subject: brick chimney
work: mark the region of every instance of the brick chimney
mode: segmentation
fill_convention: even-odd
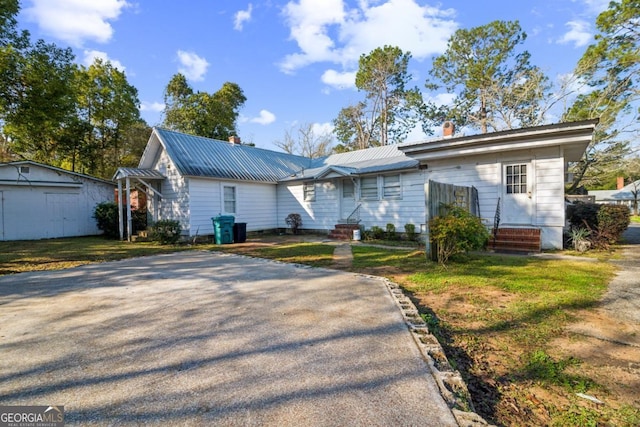
[[[619,176],[618,178],[617,176],[616,189],[618,190],[622,189],[624,186],[624,177]]]
[[[239,145],[241,144],[241,140],[240,137],[234,135],[229,137],[229,142],[234,145]]]
[[[455,125],[450,121],[445,121],[443,125],[443,137],[448,138],[452,137],[455,131]]]

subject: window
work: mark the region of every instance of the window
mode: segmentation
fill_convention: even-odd
[[[343,198],[354,198],[355,192],[354,183],[350,180],[343,180]]]
[[[526,171],[527,167],[524,163],[520,165],[510,165],[506,167],[506,190],[507,194],[527,193],[527,175]]]
[[[236,213],[236,188],[231,186],[223,186],[224,202],[224,213]]]
[[[400,175],[383,176],[383,198],[387,199],[392,198],[401,198],[402,194],[400,180]]]
[[[19,172],[22,174],[29,174],[30,172],[30,167],[28,166],[20,166]]]
[[[377,177],[376,176],[372,177],[363,177],[361,180],[361,187],[360,191],[361,195],[361,199],[365,199],[374,200],[378,199],[378,192]]]
[[[315,201],[315,184],[313,183],[304,183],[303,186],[304,200],[307,201]]]

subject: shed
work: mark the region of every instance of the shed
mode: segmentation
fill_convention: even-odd
[[[105,180],[32,161],[18,161],[0,164],[0,240],[30,240],[91,235],[101,234],[92,215],[96,205],[102,202],[114,200],[115,184]]]

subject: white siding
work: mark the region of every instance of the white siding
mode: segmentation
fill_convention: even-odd
[[[165,150],[161,150],[155,163],[153,169],[157,170],[166,177],[161,183],[161,187],[160,191],[163,196],[159,201],[158,214],[158,220],[166,220],[168,219],[180,221],[183,233],[189,235],[189,218],[190,214],[189,195],[186,179],[180,175],[175,166],[167,155]]]
[[[303,184],[298,182],[278,185],[278,228],[286,228],[285,218],[291,213],[297,213],[301,215],[304,229],[331,230],[340,218],[340,192],[338,180],[316,182],[316,196],[315,201],[303,201]],[[425,202],[424,204],[423,177],[421,172],[401,173],[402,193],[402,198],[371,200],[356,200],[356,205],[361,204],[360,216],[362,225],[367,229],[374,225],[385,228],[387,223],[393,223],[398,231],[404,231],[404,225],[408,223],[415,224],[417,229],[424,222]]]
[[[101,234],[93,217],[93,212],[97,204],[107,201],[115,201],[114,185],[34,165],[28,165],[29,173],[19,177],[15,166],[0,166],[0,202],[2,206],[0,210],[0,240],[33,240],[47,238],[70,237]]]
[[[247,231],[253,231],[273,229],[277,228],[276,186],[272,184],[214,180],[215,179],[189,178],[189,188],[191,208],[191,235],[214,234],[212,218],[222,214],[235,216],[235,222],[247,223]],[[236,188],[236,213],[223,212],[223,186],[232,186]]]

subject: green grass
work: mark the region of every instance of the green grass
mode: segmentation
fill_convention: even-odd
[[[632,223],[640,223],[640,216],[631,216],[631,218],[630,218]]]
[[[291,263],[296,263],[318,267],[327,267],[333,263],[333,256],[334,246],[318,243],[291,243],[265,247],[253,248],[241,245],[231,246],[226,245],[209,247],[209,249],[240,254]]]
[[[166,253],[190,249],[188,246],[162,245],[152,242],[140,242],[132,243],[106,239],[102,237],[81,237],[77,238],[70,238],[32,241],[22,241],[0,242],[0,275],[17,273],[29,271],[53,270],[69,268],[84,264],[118,260],[127,258]]]

